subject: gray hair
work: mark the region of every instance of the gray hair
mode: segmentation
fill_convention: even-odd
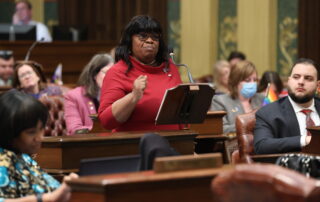
[[[106,53],[100,53],[95,55],[94,55],[90,61],[84,68],[80,76],[78,81],[78,85],[84,87],[86,91],[86,96],[87,96],[94,99],[98,96],[99,88],[96,82],[95,78],[102,68],[109,64],[114,62],[114,60],[111,55],[110,55]]]

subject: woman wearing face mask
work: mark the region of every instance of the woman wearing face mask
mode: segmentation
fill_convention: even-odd
[[[223,127],[224,133],[235,132],[235,119],[237,115],[247,113],[261,106],[264,96],[256,93],[257,91],[257,71],[255,67],[251,62],[247,61],[241,61],[232,69],[229,77],[228,86],[230,93],[221,95],[214,96],[211,106],[211,110],[222,110],[227,112],[227,115],[223,119]]]

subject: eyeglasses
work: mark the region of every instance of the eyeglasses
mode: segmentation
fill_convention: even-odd
[[[156,33],[151,33],[141,32],[137,34],[137,37],[140,39],[138,40],[145,41],[150,37],[153,41],[159,41],[160,39],[160,34]]]
[[[34,61],[26,61],[22,60],[20,61],[16,61],[15,66],[14,64],[14,69],[17,71],[21,66],[26,65],[31,66],[33,70],[33,72],[31,74],[33,73],[39,76],[40,79],[45,82],[46,80],[45,75],[44,77],[43,69],[42,65]],[[22,78],[26,76],[27,75],[30,75],[30,73],[28,73],[25,75],[18,75],[19,78]]]
[[[22,79],[26,77],[34,74],[34,72],[30,71],[26,71],[26,72],[18,76],[21,80]]]

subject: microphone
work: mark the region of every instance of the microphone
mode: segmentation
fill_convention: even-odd
[[[15,41],[15,32],[14,25],[10,25],[9,32],[9,41]]]
[[[190,83],[194,83],[194,81],[191,74],[189,67],[185,64],[179,64],[175,63],[174,59],[174,55],[173,48],[168,48],[169,54],[170,58],[171,57],[173,64],[180,67],[181,66],[185,67],[187,71],[187,73]]]
[[[42,42],[43,40],[44,42],[44,37],[42,37],[39,41],[35,40],[37,41],[34,41],[28,50],[26,56],[25,57],[25,61],[28,61],[30,56],[31,52],[33,49],[37,44]]]
[[[77,28],[70,27],[69,30],[71,32],[72,36],[72,40],[75,42],[79,41],[79,30],[75,29]]]

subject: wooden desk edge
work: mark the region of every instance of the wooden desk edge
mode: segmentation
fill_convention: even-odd
[[[207,114],[207,116],[223,116],[227,114],[227,112],[225,111],[208,111]]]
[[[214,139],[218,141],[219,140],[226,140],[231,139],[225,135],[222,134],[218,135],[206,134],[202,134],[197,136],[196,135],[196,139]]]
[[[153,133],[158,134],[164,137],[171,138],[175,136],[184,137],[182,136],[188,137],[192,136],[197,137],[198,133],[192,130],[177,130],[175,131],[143,131],[127,132],[111,133],[113,134],[107,133],[94,133],[82,134],[70,136],[45,137],[42,142],[43,144],[50,143],[63,143],[72,142],[91,141],[112,140],[120,140],[124,139],[124,138],[128,140],[137,139],[141,138],[144,135],[148,133]],[[105,134],[107,135],[102,135]]]
[[[91,187],[99,187],[116,185],[132,183],[141,183],[153,181],[160,181],[173,180],[186,179],[186,178],[190,179],[194,178],[211,176],[213,177],[220,173],[220,172],[229,170],[234,168],[232,165],[225,165],[219,168],[202,169],[192,170],[180,171],[165,173],[157,173],[157,174],[152,171],[146,171],[131,173],[105,175],[87,176],[72,180],[67,182],[71,187],[72,189],[77,191],[80,190],[87,189]]]

